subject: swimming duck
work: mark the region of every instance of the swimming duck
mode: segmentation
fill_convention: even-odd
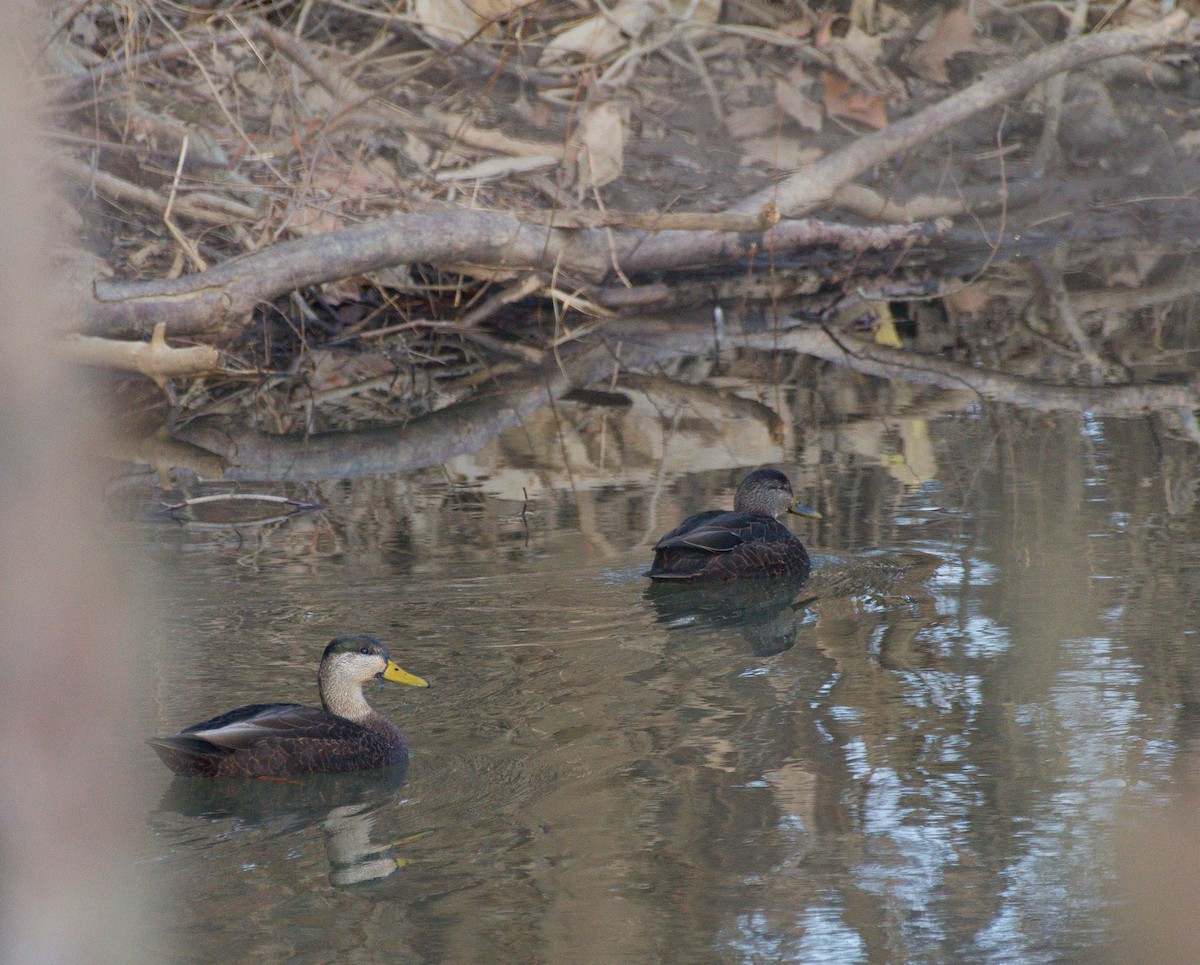
[[[787,476],[775,469],[761,468],[750,473],[735,490],[733,512],[710,510],[690,516],[679,526],[662,537],[656,545],[654,563],[646,575],[653,579],[682,581],[723,580],[756,576],[807,576],[811,568],[809,556],[802,543],[777,517],[785,512],[816,519],[821,517],[816,511],[797,503]]]
[[[428,683],[398,667],[378,640],[365,634],[339,636],[325,647],[318,673],[318,687],[323,709],[285,703],[247,705],[188,727],[178,735],[148,741],[168,767],[180,775],[216,777],[237,776],[284,776],[393,767],[407,762],[407,744],[398,726],[371,708],[363,695],[363,684],[374,677],[418,687],[428,687]]]

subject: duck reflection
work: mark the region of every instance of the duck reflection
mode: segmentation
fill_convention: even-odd
[[[778,654],[795,647],[800,626],[811,618],[806,606],[811,596],[803,590],[806,581],[806,576],[750,580],[720,584],[679,584],[655,582],[647,586],[644,597],[654,609],[657,622],[666,624],[673,629],[707,632],[737,628],[755,655],[761,657]]]
[[[239,778],[216,781],[176,777],[164,793],[157,814],[161,816],[173,813],[213,826],[212,839],[227,837],[227,825],[233,824],[238,834],[257,832],[270,838],[291,837],[315,827],[322,829],[329,869],[330,885],[339,889],[381,881],[406,864],[397,854],[395,842],[373,840],[375,815],[394,801],[406,777],[406,766],[368,772],[311,775],[300,779]]]

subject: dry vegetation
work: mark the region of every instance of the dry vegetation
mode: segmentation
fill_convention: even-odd
[[[430,459],[439,439],[486,421],[485,435],[573,388],[713,342],[712,305],[723,305],[725,346],[784,347],[866,371],[927,381],[1050,408],[1186,408],[1197,403],[1195,384],[1122,385],[1192,343],[1192,311],[1173,302],[1190,290],[1200,146],[1195,23],[1182,8],[1165,16],[1158,1],[921,4],[623,0],[604,10],[584,0],[234,3],[204,9],[146,2],[61,4],[48,22],[34,63],[48,90],[50,132],[78,231],[67,250],[69,350],[78,360],[151,377],[121,381],[114,395],[126,409],[198,440],[201,416],[278,435],[407,423],[410,446],[424,414]]]

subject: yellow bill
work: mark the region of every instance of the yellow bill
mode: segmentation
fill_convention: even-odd
[[[415,687],[427,687],[430,685],[423,679],[407,672],[400,667],[393,661],[389,660],[386,668],[382,675],[383,679]]]

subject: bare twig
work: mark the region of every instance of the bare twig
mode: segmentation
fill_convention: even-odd
[[[87,187],[93,187],[113,200],[134,203],[156,212],[161,216],[167,212],[167,200],[154,190],[137,185],[66,155],[59,155],[54,158],[55,167],[73,181]],[[176,197],[173,207],[174,213],[210,225],[227,225],[236,220],[251,220],[259,217],[256,209],[231,199],[205,193],[195,192]]]
[[[1040,178],[1044,173],[1057,143],[1057,137],[1060,124],[1067,77],[1066,72],[1061,72],[1050,78],[1045,84],[1046,98],[1043,127],[1031,166],[1030,175],[1035,178]],[[1068,26],[1067,37],[1068,41],[1078,37],[1086,26],[1088,9],[1088,0],[1076,0]]]
[[[661,212],[655,211],[635,212],[555,209],[540,211],[521,211],[521,219],[529,223],[544,224],[559,228],[582,228],[625,227],[656,231],[668,230],[738,232],[758,232],[768,230],[780,220],[774,205],[768,205],[755,214],[740,214],[724,212]]]
[[[201,271],[206,270],[208,266],[196,247],[182,232],[175,223],[171,215],[176,198],[180,177],[186,160],[189,138],[185,135],[182,142],[175,171],[170,190],[162,217],[164,223],[183,251],[188,257],[195,268]]]
[[[968,389],[991,401],[1014,404],[1040,411],[1087,411],[1097,415],[1127,415],[1142,412],[1200,405],[1200,379],[1174,383],[1148,383],[1081,387],[1055,385],[1016,375],[986,370],[941,358],[856,340],[837,339],[823,330],[802,329],[780,333],[778,346],[833,361],[864,373],[953,389]]]
[[[530,275],[484,301],[462,317],[459,324],[464,327],[474,327],[493,315],[502,308],[532,295],[539,291],[546,284],[537,274]]]

